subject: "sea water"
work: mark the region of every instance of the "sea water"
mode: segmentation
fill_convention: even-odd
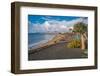
[[[50,34],[40,33],[28,33],[28,48],[35,48],[39,46],[39,45],[47,42],[52,39],[55,35],[54,34]]]

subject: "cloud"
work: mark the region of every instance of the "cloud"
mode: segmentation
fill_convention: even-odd
[[[83,22],[83,23],[87,24],[88,20],[87,22],[87,19],[83,18],[77,18],[79,19],[75,19],[70,21],[62,20],[64,21],[52,20],[47,20],[43,23],[42,24],[38,23],[36,24],[32,23],[29,21],[28,25],[29,23],[28,31],[29,29],[29,33],[33,33],[40,32],[38,33],[42,32],[40,33],[48,32],[52,32],[50,33],[55,32],[68,32],[70,28],[73,28],[73,25],[79,22]]]

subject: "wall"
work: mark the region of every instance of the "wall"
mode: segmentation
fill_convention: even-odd
[[[10,7],[10,3],[14,1],[16,0],[13,0],[1,0],[0,5],[0,76],[17,76],[11,73],[10,72],[10,64],[11,56],[10,58],[11,52],[11,39],[10,41],[11,35],[11,25],[10,21],[11,22]],[[17,75],[20,76],[24,76],[22,75],[27,76],[99,76],[100,72],[100,61],[99,59],[98,65],[99,63],[98,67],[99,66],[98,70],[89,70],[73,71],[58,72],[46,73],[31,74],[27,74]],[[87,5],[94,6],[98,6],[99,12],[98,17],[100,16],[100,5],[99,7],[100,1],[98,0],[17,0],[18,1],[23,1],[36,2],[51,3],[63,4],[67,4],[82,5]],[[98,55],[100,59],[100,53],[99,49],[100,50],[98,47],[98,52],[99,55]],[[98,40],[99,38],[98,43],[100,42],[100,34],[98,37]],[[98,28],[98,33],[100,33],[100,31]],[[99,19],[98,22],[100,19],[100,18],[97,19]],[[100,28],[100,26],[97,27]],[[100,46],[100,45],[99,43],[98,45]],[[99,22],[97,23],[100,24]]]

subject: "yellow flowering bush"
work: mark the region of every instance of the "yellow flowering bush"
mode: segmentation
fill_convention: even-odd
[[[74,39],[70,41],[67,45],[68,48],[80,48],[81,46],[81,41],[76,39]]]

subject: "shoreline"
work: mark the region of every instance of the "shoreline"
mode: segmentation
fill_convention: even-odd
[[[37,50],[39,50],[43,48],[47,48],[46,47],[54,45],[58,43],[63,43],[67,42],[67,43],[71,40],[72,36],[70,34],[69,36],[70,32],[69,34],[68,33],[64,34],[59,34],[55,35],[52,39],[47,41],[47,42],[40,44],[34,48],[35,47],[33,47],[27,50],[32,51],[33,51],[33,52]]]
[[[28,47],[28,49],[32,50],[30,49],[35,49],[41,46],[41,45],[45,45],[43,44],[47,43],[55,37],[57,35],[51,37],[51,38],[39,41],[39,42],[32,44],[31,43]]]

